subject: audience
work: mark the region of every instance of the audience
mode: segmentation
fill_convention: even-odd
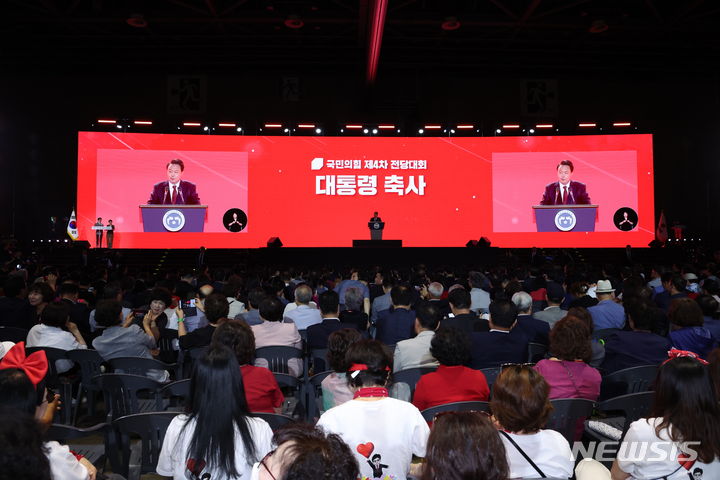
[[[40,318],[41,323],[31,328],[28,334],[26,342],[26,347],[50,347],[65,350],[87,349],[87,345],[76,324],[70,321],[70,308],[65,302],[52,302],[45,307]],[[56,361],[56,373],[64,373],[74,368],[74,361],[61,359]]]
[[[313,291],[311,287],[306,284],[301,284],[296,287],[294,293],[296,307],[288,312],[285,306],[284,315],[285,321],[294,323],[298,330],[305,330],[309,327],[317,324],[322,321],[321,312],[314,306],[310,305],[313,295]]]
[[[437,405],[465,401],[487,401],[489,396],[489,388],[484,374],[478,370],[471,369],[465,366],[470,360],[469,342],[465,333],[460,330],[452,328],[442,328],[432,337],[430,351],[432,355],[440,364],[437,371],[422,375],[416,386],[412,402],[421,411]]]
[[[212,337],[212,346],[223,346],[228,348],[234,353],[242,374],[246,401],[249,411],[254,412],[281,413],[284,400],[284,397],[273,374],[267,368],[257,367],[252,364],[255,354],[255,340],[251,328],[241,320],[230,320],[223,323],[216,328]]]
[[[18,328],[27,330],[34,325],[28,323],[30,307],[26,300],[27,294],[25,281],[22,276],[16,273],[8,277],[4,284],[3,289],[4,296],[0,297],[0,326]]]
[[[700,307],[696,301],[687,297],[682,298],[677,298],[672,301],[668,314],[671,324],[671,330],[669,337],[673,347],[678,349],[692,351],[705,359],[716,343],[708,329],[703,326],[703,313]]]
[[[217,293],[213,293],[206,297],[203,302],[204,313],[208,322],[207,326],[199,328],[189,333],[185,325],[183,311],[179,308],[176,309],[179,345],[182,350],[206,346],[209,345],[216,329],[220,322],[226,321],[229,314],[229,304],[225,295]]]
[[[545,290],[545,299],[548,305],[541,311],[534,313],[534,318],[548,323],[550,329],[561,319],[566,316],[566,311],[562,310],[560,306],[565,298],[565,292],[561,284],[553,282],[547,282]]]
[[[333,407],[341,404],[353,398],[353,393],[349,387],[346,374],[350,366],[346,359],[347,351],[350,345],[358,341],[362,338],[359,332],[353,328],[342,328],[331,333],[328,338],[327,345],[327,361],[329,366],[332,371],[321,383],[323,410],[328,410]],[[330,291],[323,294],[330,294],[337,295],[334,291]]]
[[[50,285],[44,282],[38,282],[31,285],[28,291],[28,296],[27,298],[30,308],[27,312],[28,316],[23,323],[25,329],[28,329],[40,322],[40,316],[45,307],[55,298],[55,292],[50,286]]]
[[[413,454],[424,458],[429,430],[427,424],[416,407],[407,402],[388,397],[387,387],[391,373],[391,362],[381,343],[375,340],[361,340],[350,345],[346,356],[349,367],[347,378],[354,395],[353,399],[323,413],[317,424],[327,432],[339,434],[352,450],[358,462],[362,476],[370,478],[392,478],[405,479],[408,475]]]
[[[50,460],[46,452],[47,447],[43,440],[43,434],[36,420],[29,414],[10,407],[0,406],[0,453],[0,478],[6,479],[43,480],[52,480]],[[87,472],[83,472],[78,468],[80,474],[75,478],[88,479]]]
[[[393,278],[389,275],[384,275],[382,281],[382,290],[383,294],[374,298],[372,302],[370,321],[373,326],[377,321],[378,312],[390,309],[392,302],[390,293],[395,284]]]
[[[703,315],[703,324],[710,332],[713,338],[716,342],[720,342],[720,319],[718,319],[718,310],[720,304],[713,296],[705,294],[706,295],[700,295],[696,300],[702,311]]]
[[[531,342],[547,345],[549,336],[550,326],[549,322],[537,319],[532,314],[532,298],[528,292],[520,291],[515,293],[511,296],[511,300],[516,306],[518,311],[516,327],[520,329]]]
[[[470,310],[476,313],[487,313],[491,300],[490,294],[486,289],[489,285],[487,278],[483,273],[475,271],[469,273],[468,278],[468,283],[470,287],[470,291],[471,301]]]
[[[625,312],[622,306],[615,302],[615,290],[610,280],[599,280],[595,292],[599,301],[597,305],[588,308],[593,320],[595,330],[599,331],[607,329],[622,329],[625,324]]]
[[[471,294],[465,288],[459,287],[449,292],[448,297],[449,305],[452,315],[442,320],[440,326],[443,328],[456,328],[468,334],[477,331],[488,331],[487,321],[479,318],[477,314],[470,309],[471,303]]]
[[[219,346],[210,350],[196,364],[191,378],[188,402],[188,414],[176,416],[169,425],[165,435],[156,470],[158,474],[181,480],[188,478],[249,478],[253,465],[271,451],[272,430],[264,420],[249,416],[243,384],[243,378],[234,354],[227,348]]]
[[[687,297],[687,293],[686,289],[687,281],[679,274],[672,272],[666,272],[661,277],[663,291],[655,295],[654,299],[658,307],[667,313],[673,300]]]
[[[284,306],[278,298],[274,297],[267,297],[260,304],[259,310],[262,323],[251,326],[255,339],[256,348],[268,346],[287,346],[302,349],[302,341],[298,329],[294,323],[283,323],[283,312]],[[293,358],[288,361],[288,368],[291,375],[296,376],[301,376],[303,369],[300,359]],[[267,360],[258,357],[255,361],[255,366],[268,368]]]
[[[505,448],[510,471],[509,478],[534,478],[545,477],[568,478],[573,474],[574,459],[567,440],[559,432],[542,429],[549,417],[552,407],[549,400],[550,387],[541,374],[531,367],[523,365],[508,365],[502,369],[494,384],[490,406],[501,435]]]
[[[346,443],[336,434],[326,434],[320,429],[309,425],[297,424],[291,424],[280,429],[273,435],[273,443],[278,447],[254,466],[251,478],[259,480],[298,480],[319,479],[323,478],[335,480],[357,480],[359,476],[359,468],[353,453]]]
[[[248,295],[248,311],[240,314],[235,317],[235,319],[243,320],[250,326],[256,325],[262,323],[259,312],[259,304],[265,299],[266,295],[265,291],[261,288],[258,287],[251,290]]]
[[[361,289],[357,287],[350,287],[345,290],[345,295],[344,310],[340,311],[339,318],[341,322],[354,325],[354,327],[360,331],[365,331],[368,329],[369,317],[367,313],[363,310],[363,301],[364,303],[363,293]]]
[[[442,317],[439,307],[433,303],[427,302],[418,306],[416,310],[416,318],[414,327],[416,336],[412,338],[398,342],[394,352],[393,371],[396,372],[410,368],[425,367],[433,367],[438,365],[437,361],[430,352],[430,344]]]
[[[520,363],[526,360],[528,352],[528,339],[520,329],[514,328],[516,324],[517,308],[510,300],[495,300],[490,306],[489,332],[476,332],[471,334],[471,361],[470,366],[475,369],[497,367],[505,363]]]
[[[400,341],[410,338],[413,334],[413,329],[415,321],[415,313],[411,306],[413,299],[413,294],[408,286],[394,286],[391,292],[392,307],[388,310],[383,311],[378,314],[378,318],[376,326],[377,330],[375,338],[387,345],[395,345]]]

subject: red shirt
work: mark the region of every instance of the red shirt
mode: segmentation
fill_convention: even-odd
[[[418,382],[416,388],[412,403],[421,411],[434,406],[463,401],[487,401],[490,393],[485,376],[481,371],[462,366],[451,366],[439,365],[437,371],[423,375]]]
[[[240,367],[243,378],[246,399],[249,412],[258,412],[275,413],[274,408],[280,407],[283,403],[284,397],[272,373],[269,369],[249,365],[245,365]]]

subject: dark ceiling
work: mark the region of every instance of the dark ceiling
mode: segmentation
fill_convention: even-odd
[[[322,70],[357,69],[358,75],[365,75],[371,12],[377,0],[287,1],[257,0],[6,0],[2,6],[0,64],[19,71],[51,68],[62,70],[112,69],[123,65],[158,71],[188,66],[209,71],[288,68]],[[716,1],[598,0],[388,0],[378,75],[397,69],[503,72],[521,71],[594,72],[606,70],[648,73],[712,73],[720,66],[720,6]]]

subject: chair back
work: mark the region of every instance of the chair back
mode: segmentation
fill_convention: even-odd
[[[109,363],[113,372],[123,373],[135,375],[147,375],[150,370],[165,371],[163,370],[173,371],[177,369],[178,365],[176,364],[167,364],[155,359],[139,357],[117,357],[109,360]]]
[[[480,370],[485,376],[488,387],[492,393],[492,388],[495,381],[501,370],[501,367],[493,367],[491,368],[484,368]]]
[[[160,351],[158,357],[159,360],[168,363],[173,363],[177,362],[178,352],[175,348],[177,342],[178,334],[177,330],[168,328],[160,329],[160,338],[158,339],[157,346]]]
[[[130,444],[130,435],[138,435],[141,440],[141,457],[140,474],[155,472],[166,431],[173,418],[179,414],[175,412],[154,412],[152,413],[140,413],[120,417],[113,421],[113,425],[120,434],[120,446],[121,460],[119,465],[120,469],[119,473],[127,478],[129,473],[131,449]]]
[[[191,376],[193,367],[197,362],[201,358],[208,352],[209,346],[203,346],[201,347],[197,347],[185,350],[183,350],[182,355],[182,378],[188,378]]]
[[[123,416],[140,413],[144,410],[158,411],[162,410],[159,394],[161,383],[142,375],[120,374],[113,373],[98,375],[93,380],[103,392],[109,419],[113,420]],[[138,394],[142,392],[151,392],[150,398],[146,401],[141,403]]]
[[[322,381],[334,371],[328,370],[326,371],[320,372],[313,375],[308,379],[306,391],[307,401],[307,419],[312,422],[322,408],[317,407],[322,394],[321,385]]]
[[[167,405],[165,406],[165,410],[172,409],[179,412],[187,403],[190,393],[190,379],[182,379],[162,386],[160,393],[162,398],[167,400]]]
[[[69,444],[71,450],[75,453],[81,455],[90,461],[94,465],[100,469],[104,464],[108,435],[110,432],[109,424],[105,423],[100,423],[87,428],[79,428],[71,425],[53,424],[50,426],[46,434],[46,439],[50,441],[56,441],[62,444]],[[96,441],[92,441],[92,437],[103,436],[104,442],[98,444]],[[72,440],[83,440],[73,444]]]
[[[323,371],[327,368],[329,368],[329,366],[326,359],[328,350],[327,347],[323,349],[311,349],[310,355],[313,367],[313,371],[316,373],[319,373]]]
[[[302,359],[304,353],[300,349],[288,346],[267,346],[265,347],[257,348],[255,352],[256,358],[262,358],[266,360],[268,364],[268,368],[275,373],[280,373],[289,374],[288,360],[295,358]]]
[[[431,407],[422,411],[423,418],[428,422],[431,422],[437,414],[444,412],[476,411],[489,412],[489,403],[484,401],[465,401],[463,402],[455,402]]]
[[[438,367],[419,367],[402,370],[393,374],[393,383],[406,383],[410,387],[411,393],[414,393],[416,385],[422,375],[436,371]]]
[[[68,359],[73,361],[79,365],[81,374],[81,382],[84,388],[89,389],[98,390],[97,386],[92,382],[92,378],[103,373],[101,367],[104,361],[103,359],[97,351],[92,349],[79,349],[67,351],[66,355]]]
[[[631,423],[643,417],[648,414],[652,405],[655,393],[652,390],[647,392],[641,392],[624,395],[600,402],[597,406],[597,410],[604,413],[617,412],[621,412],[624,418],[623,435],[627,432]]]
[[[293,418],[288,416],[279,414],[262,412],[251,412],[250,415],[254,417],[260,418],[266,421],[274,432],[281,427],[290,423],[295,422]]]
[[[652,389],[653,383],[657,374],[658,366],[654,365],[645,365],[620,370],[604,376],[602,379],[600,398],[603,400],[618,396],[647,391]]]
[[[7,341],[15,343],[22,342],[26,341],[29,331],[24,329],[12,327],[0,326],[0,341]]]
[[[576,431],[580,421],[588,417],[592,414],[595,403],[592,400],[573,398],[561,399],[550,400],[553,407],[553,412],[551,413],[545,428],[557,431],[563,435],[571,446],[575,440]]]
[[[541,360],[544,359],[548,351],[548,346],[540,343],[530,342],[528,345],[528,363],[536,363]]]

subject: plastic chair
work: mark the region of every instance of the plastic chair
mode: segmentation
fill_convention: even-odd
[[[92,381],[92,378],[103,373],[101,368],[104,360],[96,350],[88,349],[73,350],[67,352],[67,358],[79,365],[81,374],[80,387],[77,398],[77,406],[75,410],[75,419],[73,423],[76,421],[83,394],[84,393],[87,399],[88,415],[95,415],[96,398],[96,394],[102,390]]]
[[[657,374],[658,367],[655,365],[646,365],[619,370],[610,374],[603,376],[601,387],[600,399],[604,400],[618,396],[641,392],[650,390]]]
[[[326,360],[328,349],[324,348],[325,349],[311,349],[310,354],[311,361],[313,366],[313,372],[318,373],[324,371],[326,368]]]
[[[19,328],[2,326],[0,329],[0,341],[7,341],[15,343],[22,342],[26,341],[29,331]]]
[[[166,384],[160,389],[160,394],[164,401],[168,401],[164,408],[165,411],[173,411],[182,412],[190,394],[190,379],[184,379]]]
[[[528,345],[528,363],[536,363],[544,358],[548,351],[548,346],[540,343],[530,342]]]
[[[307,412],[306,417],[308,421],[313,422],[316,416],[319,417],[319,412],[322,411],[322,407],[318,405],[322,400],[321,382],[334,371],[330,370],[327,370],[313,375],[308,379],[306,387],[306,392]]]
[[[303,417],[306,415],[306,410],[304,398],[305,389],[304,388],[304,381],[292,375],[275,372],[273,374],[278,385],[283,391],[292,390],[293,395],[290,395],[296,399],[296,404],[293,412],[293,416],[297,415]]]
[[[160,337],[157,343],[157,346],[159,350],[158,360],[168,363],[175,363],[178,359],[178,350],[176,350],[178,332],[174,329],[164,328],[160,330]]]
[[[501,367],[494,367],[490,368],[484,368],[479,370],[485,375],[488,387],[492,393],[492,387],[495,381],[501,370]]]
[[[268,364],[268,368],[275,373],[280,373],[289,374],[288,361],[295,358],[302,361],[303,355],[302,350],[294,347],[277,345],[279,346],[269,346],[258,348],[256,349],[255,354],[256,358],[262,358],[266,360]]]
[[[60,349],[49,347],[26,347],[26,354],[28,355],[41,350],[45,352],[48,362],[48,373],[46,377],[46,387],[59,393],[62,404],[60,416],[64,424],[71,424],[73,419],[72,398],[72,394],[73,384],[79,380],[73,377],[58,374],[55,363],[59,360],[68,360],[67,351]]]
[[[118,417],[113,423],[113,427],[119,432],[119,458],[115,456],[117,465],[113,465],[113,469],[127,478],[129,474],[130,458],[131,453],[130,444],[130,435],[138,435],[141,440],[141,457],[140,474],[155,472],[166,431],[173,418],[179,414],[176,412],[156,412],[152,413],[142,413]]]
[[[201,347],[197,347],[185,350],[182,351],[182,361],[179,361],[182,367],[181,378],[190,378],[194,364],[207,353],[209,346],[203,346]]]
[[[567,399],[560,399],[550,400],[553,407],[553,412],[551,413],[545,428],[557,431],[563,435],[568,441],[571,446],[575,440],[575,436],[579,421],[591,416],[594,408],[595,402],[586,399],[571,398]]]
[[[118,374],[99,374],[93,380],[103,392],[107,411],[108,421],[114,420],[123,416],[152,411],[158,412],[162,410],[159,392],[162,385],[154,380],[142,375]],[[149,392],[151,398],[140,398],[139,393]]]
[[[417,368],[412,368],[393,373],[393,383],[406,383],[410,388],[412,394],[414,394],[416,385],[422,375],[436,371],[438,367],[415,367]]]
[[[620,418],[607,418],[606,423],[621,430],[623,437],[629,428],[631,423],[645,416],[651,408],[655,393],[651,391],[624,395],[603,401],[597,404],[596,409],[599,412],[611,415],[619,413],[623,416]],[[600,434],[586,429],[587,433],[591,436],[596,437],[603,437],[602,440],[609,440]]]
[[[279,414],[262,412],[251,412],[249,416],[260,418],[266,421],[274,432],[281,427],[295,421],[293,418],[288,416]]]
[[[91,427],[85,428],[79,428],[74,426],[58,424],[51,425],[46,434],[47,440],[56,441],[62,444],[67,444],[72,451],[85,457],[95,466],[102,471],[105,463],[107,436],[111,430],[107,423],[100,423]],[[102,434],[104,442],[99,444],[86,442],[75,443],[71,440],[86,439]]]
[[[113,372],[124,373],[135,375],[148,375],[148,371],[153,370],[157,370],[161,371],[166,370],[175,372],[175,378],[178,378],[179,373],[179,368],[177,363],[167,364],[158,360],[154,359],[139,357],[117,357],[109,360],[109,363]]]
[[[489,412],[489,402],[481,401],[465,401],[463,402],[455,402],[436,406],[425,409],[421,413],[427,422],[432,422],[437,414],[444,412],[476,411]]]

